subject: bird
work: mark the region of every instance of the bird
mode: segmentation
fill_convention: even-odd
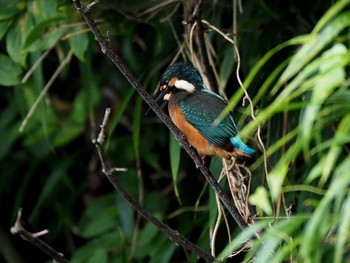
[[[204,161],[205,156],[211,156],[215,155],[227,159],[231,158],[250,157],[255,155],[256,151],[243,143],[239,136],[237,127],[231,113],[228,114],[218,122],[218,118],[220,114],[227,105],[227,101],[219,95],[210,90],[205,87],[202,77],[196,68],[191,64],[187,62],[179,62],[169,66],[161,76],[159,89],[160,93],[156,100],[159,105],[162,101],[166,101],[168,105],[168,110],[170,117],[173,122],[185,136],[190,145],[194,147]]]

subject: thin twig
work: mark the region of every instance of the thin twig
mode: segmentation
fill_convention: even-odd
[[[64,59],[51,77],[49,81],[47,83],[44,88],[39,95],[27,114],[27,115],[23,121],[19,129],[19,132],[23,132],[23,131],[29,120],[32,116],[36,109],[39,105],[41,101],[47,93],[52,84],[66,65],[70,62],[71,59],[73,54],[72,50],[70,50],[67,55],[65,59]]]
[[[41,231],[37,233],[31,233],[25,229],[24,228],[21,221],[22,209],[20,208],[18,212],[16,221],[13,227],[11,227],[11,233],[14,235],[19,235],[23,238],[22,239],[31,243],[37,247],[42,251],[52,258],[55,262],[62,263],[66,263],[70,262],[63,256],[63,254],[58,252],[46,243],[40,239],[39,240],[39,236],[41,236],[47,233],[49,231],[45,230]]]
[[[48,48],[35,62],[33,65],[28,71],[23,78],[21,82],[22,83],[26,83],[29,78],[33,73],[35,70],[41,63],[49,53],[50,52],[52,48]]]
[[[196,25],[196,34],[198,42],[199,54],[201,58],[201,62],[203,66],[203,72],[206,76],[208,80],[209,84],[209,89],[210,89],[216,92],[218,91],[215,79],[215,76],[211,65],[208,57],[206,45],[204,36],[204,32],[201,18],[202,8],[202,0],[197,0],[197,3],[192,14],[188,21],[184,21],[183,24],[193,24],[192,28],[193,28],[195,23]]]
[[[107,55],[110,59],[129,82],[158,116],[174,135],[179,144],[183,147],[194,162],[196,166],[201,172],[212,187],[214,191],[218,194],[222,202],[238,225],[242,229],[248,226],[244,219],[240,215],[237,209],[232,201],[219,184],[209,170],[203,163],[199,156],[190,145],[180,131],[155,101],[141,85],[120,57],[111,46],[109,39],[104,38],[98,28],[91,14],[90,9],[85,6],[78,0],[72,0],[77,10],[83,17],[90,28],[100,46],[102,52]]]
[[[247,91],[242,82],[239,74],[240,66],[240,57],[238,48],[235,42],[225,34],[217,28],[209,23],[208,21],[202,20],[202,23],[213,29],[231,43],[233,44],[234,48],[237,58],[237,64],[236,73],[237,79],[245,95],[242,103],[244,107],[245,101],[246,100],[250,101],[249,102],[250,109],[251,115],[250,115],[253,120],[256,120],[256,115],[255,117],[253,103]],[[271,188],[268,176],[267,160],[267,156],[266,149],[261,137],[261,126],[259,125],[256,133],[259,144],[263,152],[265,177],[266,177],[269,188]]]
[[[196,254],[200,257],[207,261],[212,261],[215,259],[209,253],[203,250],[181,235],[176,231],[172,229],[157,219],[151,214],[143,207],[124,189],[116,178],[113,174],[113,170],[110,166],[104,151],[103,146],[98,140],[94,140],[93,142],[97,149],[100,160],[102,166],[102,170],[110,182],[120,195],[140,214],[146,219],[152,223],[160,230],[167,235],[172,240],[177,244],[181,245],[182,247],[191,251]],[[110,109],[106,109],[106,112],[101,126],[101,130],[98,137],[105,138],[105,124],[107,123]]]

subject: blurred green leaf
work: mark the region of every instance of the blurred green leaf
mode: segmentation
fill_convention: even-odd
[[[261,239],[262,240],[260,248],[256,254],[256,262],[269,262],[271,259],[271,252],[276,250],[280,244],[283,244],[283,242],[289,243],[293,243],[293,240],[290,239],[290,234],[294,232],[297,229],[304,223],[307,218],[302,216],[298,216],[291,218],[281,220],[275,224],[271,227],[266,228],[266,232],[263,235]]]
[[[350,25],[350,12],[345,12],[338,15],[321,29],[319,33],[310,34],[310,35],[307,41],[292,59],[288,66],[282,75],[280,79],[282,83],[286,82],[311,60],[334,38],[338,35],[341,30]],[[339,1],[344,3],[346,1]]]
[[[31,44],[30,42],[26,42],[25,49],[23,49],[27,52],[41,51],[43,50],[52,48],[59,40],[64,34],[67,30],[63,28],[51,28],[51,30],[45,33],[39,38],[35,38],[33,42]]]
[[[3,20],[8,19],[14,16],[23,11],[26,6],[26,1],[22,0],[2,0],[0,4],[0,20]]]
[[[269,201],[268,194],[265,188],[261,186],[259,186],[255,191],[254,193],[250,195],[249,199],[249,203],[256,206],[260,209],[263,210],[264,213],[271,216],[273,213],[271,206]]]
[[[267,228],[269,222],[266,220],[260,220],[254,224],[249,226],[240,233],[238,235],[233,241],[224,248],[216,258],[219,260],[223,260],[225,259],[242,246],[242,244],[249,240],[253,238],[255,233],[259,233],[263,230]]]
[[[319,110],[326,99],[332,94],[333,90],[339,86],[345,79],[345,71],[342,65],[342,59],[346,55],[347,49],[342,45],[338,44],[333,47],[322,54],[322,55],[327,63],[320,64],[320,77],[315,78],[315,82],[310,101],[305,109],[304,114],[301,121],[301,138],[304,142],[304,149],[308,148],[309,143],[311,136],[311,132],[314,122],[318,115]]]
[[[0,85],[7,86],[12,86],[16,85],[20,83],[20,76],[22,72],[22,69],[16,64],[7,56],[2,54],[0,54]]]
[[[210,187],[209,192],[209,227],[212,229],[214,226],[217,219],[218,214],[216,202],[216,196],[214,191]],[[209,168],[212,174],[218,179],[221,173],[221,171],[223,167],[221,159],[215,156],[211,160]]]
[[[35,206],[32,211],[31,217],[34,219],[38,218],[43,207],[48,205],[50,204],[50,200],[55,199],[55,195],[57,194],[56,190],[60,189],[59,184],[63,182],[63,176],[64,178],[67,174],[67,169],[75,160],[73,155],[70,159],[67,159],[63,162],[61,162],[59,167],[55,167],[55,170],[48,176],[46,181],[41,191]]]
[[[319,256],[321,252],[317,249],[322,245],[325,238],[333,226],[333,222],[330,220],[331,215],[330,211],[333,207],[333,202],[335,198],[339,197],[343,197],[348,190],[350,182],[350,173],[348,172],[350,168],[350,157],[348,156],[336,169],[334,174],[334,178],[331,183],[329,188],[325,196],[317,207],[311,218],[308,222],[305,229],[305,233],[302,245],[300,251],[305,260],[315,258],[315,254]],[[335,211],[335,215],[339,216],[338,211]]]
[[[41,50],[43,50],[48,48],[51,46],[46,46],[42,43],[50,41],[50,35],[54,34],[52,33],[57,31],[60,30],[56,27],[58,22],[63,19],[60,17],[55,17],[47,20],[43,21],[38,24],[37,24],[29,31],[24,43],[23,48],[27,50],[28,51],[35,51],[40,50],[39,46],[42,45]],[[54,41],[53,44],[55,43]]]
[[[38,13],[35,15],[40,15],[45,20],[53,17],[57,15],[57,9],[58,5],[57,1],[59,0],[38,0]]]
[[[71,260],[72,263],[84,263],[86,262],[94,255],[95,251],[102,250],[110,250],[118,245],[119,240],[117,232],[111,232],[92,240],[86,244],[80,247],[73,256]]]
[[[123,100],[120,103],[120,105],[117,105],[117,109],[115,113],[112,115],[112,119],[111,119],[108,137],[107,145],[107,149],[110,142],[110,139],[115,131],[115,129],[123,115],[124,112],[127,106],[128,106],[132,96],[134,94],[135,90],[131,88],[129,88],[124,96]]]
[[[86,262],[89,263],[107,263],[108,261],[108,252],[104,249],[100,249],[94,250],[92,254]]]
[[[334,263],[339,263],[343,262],[345,256],[346,258],[345,252],[347,244],[349,244],[350,237],[349,232],[350,234],[350,196],[348,196],[345,201],[343,206],[342,209],[340,217],[340,223],[336,239],[335,251],[334,256]]]
[[[140,134],[142,122],[141,124],[142,105],[142,101],[141,97],[138,97],[136,100],[135,108],[134,109],[133,128],[133,140],[134,150],[137,158],[139,158],[140,142]]]
[[[8,54],[14,62],[24,67],[26,60],[27,53],[22,50],[26,36],[27,36],[33,25],[32,20],[28,14],[23,14],[20,19],[15,21],[10,28],[6,36],[6,49],[8,53]]]
[[[88,45],[88,36],[85,32],[84,34],[80,34],[76,36],[69,38],[69,44],[75,56],[79,58],[82,61],[84,61],[84,55],[87,49]]]
[[[179,144],[175,138],[174,137],[172,133],[169,133],[169,143],[170,159],[171,169],[173,181],[174,186],[175,194],[181,204],[181,198],[180,200],[179,192],[177,184],[177,178],[179,170],[180,160],[180,148]]]
[[[79,225],[80,233],[83,237],[87,238],[91,238],[111,231],[116,229],[118,221],[117,220],[117,205],[114,193],[109,195],[102,196],[97,199],[87,207],[80,221]],[[117,235],[117,233],[114,234]]]
[[[120,220],[121,227],[125,236],[127,237],[131,237],[132,236],[135,225],[135,221],[134,216],[135,213],[133,209],[128,202],[119,196],[116,199],[116,203],[118,211],[118,216]]]
[[[226,88],[229,89],[229,87],[226,87],[233,70],[233,68],[235,61],[235,56],[233,52],[233,48],[232,46],[228,46],[223,53],[223,60],[220,66],[220,77],[219,88],[220,94],[224,94]]]
[[[10,27],[12,23],[12,21],[10,20],[6,20],[4,21],[0,21],[0,42],[4,36],[5,35],[7,31]]]
[[[81,126],[77,126],[77,125],[72,124],[70,125],[64,126],[53,139],[52,144],[55,147],[60,147],[64,146],[75,139],[80,135],[82,134],[84,128],[81,124]]]

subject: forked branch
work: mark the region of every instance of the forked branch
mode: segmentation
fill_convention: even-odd
[[[240,215],[231,198],[224,192],[222,188],[204,164],[199,156],[189,144],[180,131],[173,123],[170,119],[158,105],[155,101],[141,85],[136,78],[131,72],[126,64],[122,60],[115,50],[111,47],[109,39],[104,38],[98,28],[91,14],[90,10],[91,4],[86,6],[82,4],[80,0],[73,0],[76,10],[82,15],[95,37],[100,46],[102,52],[107,55],[110,59],[129,82],[158,116],[171,131],[174,135],[179,144],[183,147],[194,162],[196,166],[201,172],[219,197],[222,202],[236,222],[241,229],[242,229],[248,226],[244,219]]]
[[[106,109],[106,110],[103,122],[101,126],[101,130],[99,134],[97,139],[93,142],[97,149],[99,155],[103,173],[104,173],[117,192],[140,214],[147,220],[154,224],[156,227],[164,233],[169,236],[169,238],[177,244],[182,246],[182,247],[191,251],[196,254],[203,259],[210,262],[214,260],[214,257],[207,252],[203,250],[181,235],[176,231],[172,229],[157,219],[151,214],[143,207],[124,189],[115,176],[113,176],[113,172],[121,168],[111,168],[108,161],[104,151],[103,146],[104,139],[106,135],[106,126],[110,112],[110,108]]]
[[[22,209],[20,208],[17,215],[16,221],[13,227],[11,227],[11,233],[14,235],[19,235],[23,238],[22,239],[27,241],[31,243],[37,247],[42,251],[52,258],[55,262],[62,263],[66,263],[70,262],[63,256],[63,254],[58,252],[46,243],[39,238],[41,236],[47,233],[49,231],[45,230],[38,233],[32,233],[28,231],[23,227],[22,222],[21,216],[22,214]]]

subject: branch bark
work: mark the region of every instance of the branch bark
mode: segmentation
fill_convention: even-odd
[[[46,243],[40,239],[38,238],[38,234],[31,233],[24,228],[21,221],[22,209],[20,208],[18,212],[16,221],[13,227],[11,227],[11,233],[14,235],[19,235],[23,238],[22,239],[27,241],[31,243],[37,247],[42,251],[52,258],[55,262],[62,263],[66,263],[70,262],[63,256],[63,254],[58,252]],[[45,233],[47,232],[46,230]]]
[[[182,247],[191,251],[196,254],[200,257],[207,261],[212,262],[215,258],[207,252],[203,250],[181,235],[176,231],[172,229],[157,219],[138,203],[121,185],[115,176],[113,176],[113,172],[121,168],[111,168],[104,151],[103,146],[105,135],[105,129],[110,111],[110,109],[106,109],[104,118],[103,123],[101,126],[101,130],[98,136],[98,139],[93,142],[97,149],[102,167],[102,171],[106,176],[117,192],[140,214],[147,220],[154,224],[157,228],[167,235],[169,236],[169,238],[177,244],[182,246]],[[103,140],[100,139],[103,138]]]
[[[170,119],[158,105],[155,101],[140,84],[136,78],[131,72],[127,66],[111,46],[109,39],[105,39],[97,27],[96,23],[95,23],[90,11],[90,7],[98,3],[95,1],[86,6],[81,4],[80,0],[72,0],[77,11],[82,15],[100,46],[102,52],[107,55],[110,59],[129,82],[141,96],[144,100],[171,131],[174,135],[179,144],[183,147],[194,162],[196,166],[201,172],[214,190],[237,224],[242,229],[247,228],[247,224],[238,211],[233,202],[223,190],[217,181],[204,164],[199,156],[189,144],[181,132],[173,123]]]

